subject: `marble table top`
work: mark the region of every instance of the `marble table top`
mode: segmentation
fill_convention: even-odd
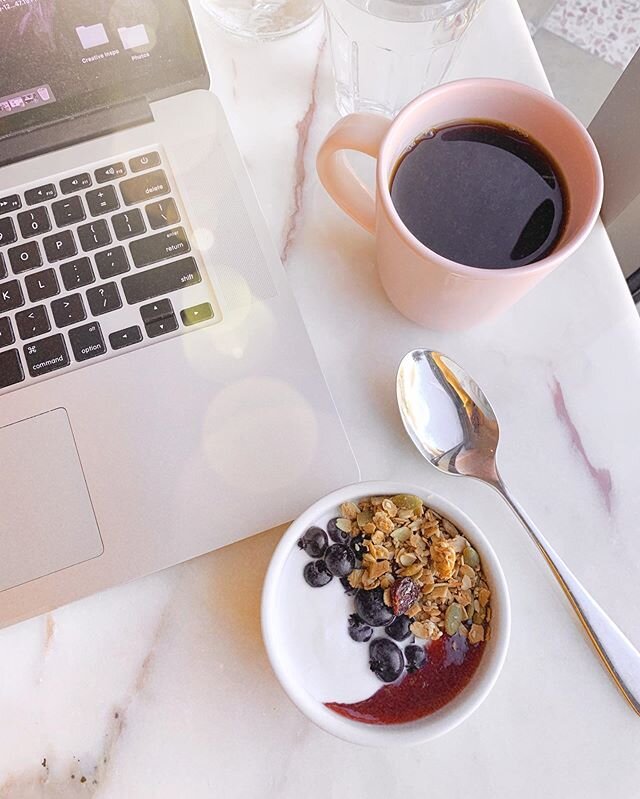
[[[469,721],[447,736],[424,746],[389,752],[362,749],[342,743],[311,725],[287,699],[270,670],[261,640],[258,611],[263,574],[281,530],[274,530],[193,561],[0,632],[0,799],[82,798],[123,799],[355,797],[365,799],[438,795],[450,798],[543,797],[628,798],[638,795],[640,725],[604,671],[545,565],[499,498],[482,485],[440,475],[423,463],[403,434],[394,403],[393,375],[403,352],[418,345],[441,349],[466,366],[486,389],[502,421],[502,474],[558,551],[632,639],[640,645],[638,521],[640,494],[637,490],[637,396],[640,389],[640,323],[602,226],[573,258],[498,321],[464,334],[436,334],[409,323],[388,304],[375,275],[373,241],[334,206],[317,181],[313,162],[320,141],[337,116],[322,20],[282,42],[258,44],[226,37],[195,7],[217,90],[230,119],[365,479],[395,479],[421,483],[459,504],[491,538],[509,580],[513,606],[512,641],[504,671],[490,697]],[[488,75],[508,77],[549,89],[515,0],[487,0],[464,44],[454,76]]]

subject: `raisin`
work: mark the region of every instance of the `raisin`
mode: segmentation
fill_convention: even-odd
[[[404,614],[413,606],[420,596],[420,587],[410,577],[405,577],[391,585],[390,591],[393,611],[396,616]]]

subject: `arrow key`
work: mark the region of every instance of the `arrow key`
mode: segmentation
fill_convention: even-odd
[[[174,313],[170,300],[166,299],[161,299],[141,307],[140,312],[147,333],[150,338],[160,336],[175,331],[178,327],[178,323]]]
[[[115,332],[109,335],[109,339],[111,346],[114,350],[122,349],[142,341],[142,334],[139,326],[133,326]]]
[[[214,316],[212,307],[210,303],[204,303],[182,310],[181,315],[182,321],[185,326],[190,326],[209,320]]]
[[[151,338],[157,337],[174,331],[178,328],[178,323],[176,318],[174,315],[150,322],[145,325],[147,335]]]

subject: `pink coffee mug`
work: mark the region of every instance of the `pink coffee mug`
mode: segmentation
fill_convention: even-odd
[[[421,95],[404,108],[394,121],[374,114],[354,113],[339,121],[328,134],[318,153],[317,168],[321,182],[340,207],[364,228],[375,235],[378,269],[383,286],[391,302],[409,319],[436,330],[461,330],[491,319],[517,301],[577,249],[590,233],[598,216],[603,196],[602,166],[594,144],[585,128],[568,110],[550,96],[525,85],[506,80],[482,78],[448,82]],[[465,119],[503,122],[526,133],[553,156],[565,179],[568,196],[567,218],[562,237],[550,255],[530,265],[496,270],[468,266],[446,259],[421,243],[404,225],[391,200],[390,183],[396,163],[411,144],[431,128]],[[345,150],[357,150],[377,159],[376,198],[360,180],[346,159]]]

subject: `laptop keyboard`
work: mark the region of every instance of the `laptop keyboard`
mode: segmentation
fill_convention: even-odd
[[[208,279],[193,242],[186,215],[166,158],[159,147],[146,152],[132,153],[73,173],[53,177],[46,183],[0,193],[0,391],[8,391],[52,375],[126,352],[219,321],[220,317]]]

